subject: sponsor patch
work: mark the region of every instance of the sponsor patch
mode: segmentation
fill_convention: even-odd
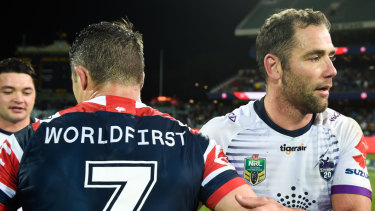
[[[369,179],[369,177],[368,173],[362,170],[358,169],[353,169],[347,168],[345,171],[346,174],[352,174],[363,177],[367,179]]]
[[[257,157],[260,156],[257,154],[255,154],[251,157],[249,157],[245,158],[244,163],[244,177],[250,184],[255,185],[256,185],[265,180],[266,176],[266,160],[265,158],[261,158]]]
[[[287,155],[289,155],[292,153],[290,152],[301,151],[306,151],[307,146],[306,146],[303,144],[300,145],[302,146],[288,146],[285,144],[284,144],[280,146],[280,151],[286,152]]]

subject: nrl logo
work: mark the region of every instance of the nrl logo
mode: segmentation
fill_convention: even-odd
[[[266,174],[265,175],[266,165],[266,160],[265,158],[261,158],[257,157],[260,155],[256,154],[255,154],[251,157],[245,158],[244,163],[245,164],[244,169],[244,178],[248,181],[253,185],[256,185],[265,180]]]

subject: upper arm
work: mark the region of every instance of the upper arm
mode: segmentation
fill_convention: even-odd
[[[355,211],[370,211],[371,209],[371,202],[370,198],[367,197],[362,195],[352,194],[332,194],[331,197],[333,210],[337,210],[344,211],[348,210]]]
[[[346,121],[342,121],[338,131],[337,132],[338,138],[340,145],[340,153],[337,165],[335,169],[331,192],[331,198],[333,210],[371,210],[371,202],[372,192],[369,177],[366,165],[366,157],[367,145],[360,126],[353,120],[348,117]]]
[[[235,170],[234,166],[229,162],[227,156],[223,152],[221,148],[216,144],[214,140],[206,139],[207,142],[208,140],[208,145],[205,151],[204,156],[204,166],[203,179],[201,185],[201,196],[200,200],[208,207],[212,209],[216,207],[219,202],[225,198],[234,190],[246,184],[247,188],[245,189],[249,191],[245,196],[249,194],[254,193],[250,187],[244,179],[239,176]],[[235,200],[234,196],[235,192],[234,191],[232,199]],[[205,139],[204,137],[200,136],[195,136],[201,138]]]
[[[9,139],[4,141],[0,148],[0,202],[3,206],[0,207],[0,210],[4,210],[4,206],[6,206],[9,201],[15,196],[18,182],[17,177],[17,173],[19,165],[19,162],[23,154],[22,150],[14,136],[12,135]]]

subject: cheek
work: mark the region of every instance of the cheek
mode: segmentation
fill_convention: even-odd
[[[35,102],[36,95],[35,97],[35,95],[31,95],[29,96],[25,96],[25,98],[24,98],[26,103],[29,105],[33,105]]]
[[[12,99],[12,96],[6,95],[0,95],[0,104],[7,104],[11,103]]]

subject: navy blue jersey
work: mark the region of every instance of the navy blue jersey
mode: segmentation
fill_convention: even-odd
[[[230,191],[246,182],[237,175],[218,145],[202,136],[191,133],[188,128],[169,116],[135,101],[119,97],[107,96],[94,99],[58,113],[49,119],[41,121],[15,134],[3,144],[0,157],[4,164],[0,168],[0,201],[5,207],[10,199],[17,195],[24,210],[196,210],[200,200],[212,208]]]

